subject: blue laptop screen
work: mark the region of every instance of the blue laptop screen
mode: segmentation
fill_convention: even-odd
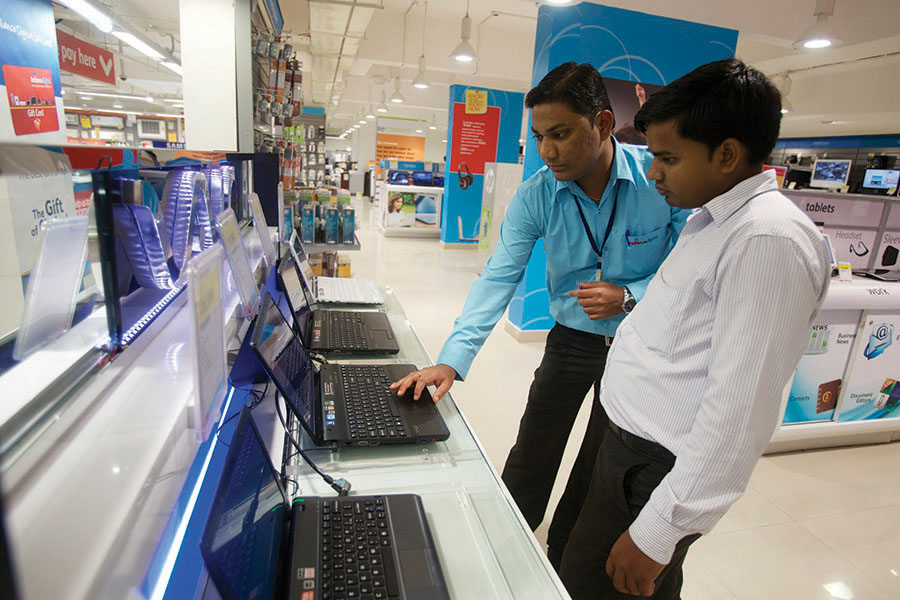
[[[269,294],[267,294],[260,309],[253,333],[252,345],[263,362],[265,369],[295,414],[301,421],[311,435],[315,432],[314,412],[313,408],[315,380],[312,361]]]
[[[208,569],[222,597],[227,599],[244,600],[274,598],[278,573],[280,546],[287,502],[257,433],[252,425],[249,409],[244,409],[230,447],[226,463],[204,533],[201,550]]]

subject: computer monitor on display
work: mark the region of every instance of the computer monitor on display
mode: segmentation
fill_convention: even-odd
[[[900,179],[900,169],[867,169],[864,178],[860,191],[864,193],[887,195],[892,195],[896,193]]]
[[[849,177],[852,161],[848,159],[820,159],[816,161],[810,183],[812,188],[840,189],[847,185],[847,181]]]

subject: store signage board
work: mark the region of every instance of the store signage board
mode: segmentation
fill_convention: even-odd
[[[826,226],[824,231],[829,235],[837,262],[848,262],[853,269],[866,269],[871,258],[871,254],[875,249],[878,231]]]
[[[240,233],[237,226],[237,221],[233,210],[229,208],[220,213],[216,218],[216,228],[219,238],[222,242],[234,280],[240,296],[241,316],[245,318],[252,318],[259,298],[259,292]]]
[[[59,65],[62,70],[115,86],[116,80],[113,53],[84,41],[57,29],[56,30],[59,60]]]
[[[0,140],[31,144],[63,144],[66,138],[61,90],[60,71],[53,8],[51,2],[35,2],[31,0],[3,0],[0,4],[0,93]]]
[[[890,203],[890,211],[889,213],[886,227],[890,229],[900,229],[900,201],[895,200]]]
[[[884,200],[875,198],[869,199],[856,196],[852,198],[843,198],[840,194],[827,192],[815,193],[792,194],[789,190],[785,190],[785,195],[814,222],[821,222],[827,225],[838,225],[846,227],[876,227],[880,222],[883,212]]]
[[[222,288],[223,247],[215,245],[190,261],[188,268],[188,292],[191,322],[191,331],[194,355],[194,391],[191,409],[198,442],[205,441],[220,418],[227,388],[226,379],[227,375]]]
[[[895,418],[900,416],[900,371],[900,314],[895,309],[884,311],[869,311],[864,313],[859,325],[848,368],[849,376],[845,388],[841,391],[837,420],[841,422]]]

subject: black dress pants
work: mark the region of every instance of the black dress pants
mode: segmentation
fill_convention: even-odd
[[[606,431],[597,457],[590,488],[562,556],[559,571],[561,578],[573,600],[607,600],[634,599],[639,597],[618,592],[606,572],[606,563],[612,547],[638,515],[653,491],[674,465],[675,458],[660,446],[613,428]],[[699,533],[684,537],[677,545],[672,558],[655,581],[654,600],[678,600],[682,585],[682,567],[689,545],[699,538]]]
[[[503,480],[533,531],[542,521],[565,448],[577,414],[589,389],[594,385],[594,396],[589,424],[563,496],[558,505],[551,523],[548,539],[551,557],[561,555],[588,491],[595,459],[608,422],[599,400],[599,383],[603,373],[609,348],[605,336],[579,331],[557,324],[549,332],[542,362],[535,372],[516,441],[508,456],[502,475]]]

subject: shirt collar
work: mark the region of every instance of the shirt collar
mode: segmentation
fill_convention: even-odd
[[[728,191],[708,201],[702,208],[708,211],[713,221],[719,226],[738,210],[752,197],[762,192],[778,189],[775,171],[767,170],[740,182]]]
[[[610,182],[621,180],[625,180],[634,184],[634,176],[631,167],[626,158],[625,153],[620,144],[616,141],[614,137],[610,136],[613,144],[614,152],[614,159],[611,168]],[[555,192],[557,198],[561,189],[568,189],[572,195],[588,198],[575,181],[563,181],[555,180],[556,183]]]

